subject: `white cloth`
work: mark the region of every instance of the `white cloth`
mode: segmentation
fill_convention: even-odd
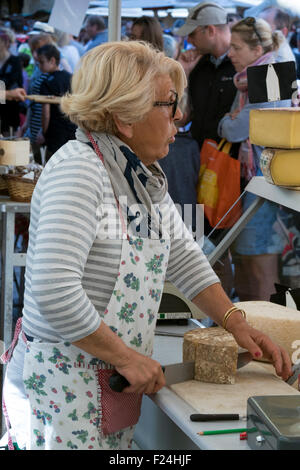
[[[63,54],[63,55],[72,69],[72,73],[74,73],[74,71],[80,59],[80,55],[78,50],[75,46],[71,45],[68,45],[61,47],[61,50]]]

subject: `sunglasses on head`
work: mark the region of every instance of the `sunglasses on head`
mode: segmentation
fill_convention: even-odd
[[[176,91],[172,90],[171,91],[175,96],[175,100],[166,102],[164,101],[157,101],[153,103],[154,108],[155,107],[160,106],[166,106],[171,107],[172,105],[172,118],[174,118],[177,110],[178,102],[178,95]]]
[[[253,28],[253,30],[258,38],[260,43],[263,43],[262,38],[257,29],[256,24],[256,18],[252,17],[247,17],[240,22],[248,26]]]

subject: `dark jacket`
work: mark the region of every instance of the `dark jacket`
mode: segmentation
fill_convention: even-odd
[[[192,122],[191,131],[193,138],[198,142],[200,149],[205,138],[210,138],[217,141],[221,140],[220,139],[217,132],[219,122],[225,114],[229,112],[236,94],[236,88],[233,82],[233,77],[236,72],[229,58],[226,56],[218,67],[213,64],[208,53],[200,59],[190,74],[189,79],[189,97],[192,110]]]
[[[196,229],[196,216],[197,194],[197,186],[200,167],[200,158],[199,149],[196,141],[191,136],[187,131],[186,133],[177,133],[175,143],[171,144],[169,148],[169,152],[167,156],[159,161],[159,163],[166,175],[168,182],[168,191],[174,203],[179,205],[178,210],[181,211],[182,217],[189,229],[190,225],[195,233]],[[185,210],[185,204],[188,204],[191,211]]]
[[[0,69],[0,80],[4,82],[6,90],[10,90],[24,86],[23,85],[23,81],[22,68],[21,63],[19,57],[13,56],[11,54],[7,60]],[[0,109],[1,129],[0,133],[9,131],[10,126],[16,130],[20,123],[19,115],[20,111],[19,103],[15,101],[8,101],[4,104],[0,104]]]

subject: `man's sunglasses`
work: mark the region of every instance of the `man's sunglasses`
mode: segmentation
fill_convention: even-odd
[[[241,23],[243,23],[248,26],[253,28],[254,31],[257,37],[258,38],[260,43],[262,44],[262,38],[257,29],[256,24],[256,18],[252,17],[246,17],[245,19],[241,20]]]
[[[172,90],[171,89],[172,93],[175,95],[175,99],[176,100],[167,102],[163,101],[157,101],[153,103],[153,105],[154,107],[159,106],[168,106],[168,107],[172,106],[172,118],[174,118],[177,110],[178,104],[178,95],[176,91]]]

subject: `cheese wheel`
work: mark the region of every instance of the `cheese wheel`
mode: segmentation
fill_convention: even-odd
[[[300,149],[293,150],[279,149],[271,149],[267,148],[261,153],[260,162],[260,166],[265,179],[270,183],[281,186],[290,187],[296,189],[300,187]]]
[[[209,328],[201,328],[192,330],[184,334],[183,349],[183,361],[195,361],[195,372],[194,379],[200,381],[221,384],[234,384],[237,367],[238,346],[232,335],[220,327],[213,327]]]
[[[299,131],[300,125],[300,108],[267,108],[265,109],[260,109],[250,110],[249,137],[251,143],[255,145],[266,147],[292,149],[300,148],[300,135]]]
[[[266,334],[276,343],[286,349],[293,363],[299,362],[300,358],[300,311],[273,303],[265,301],[248,301],[235,303],[236,306],[243,309],[246,313],[247,322],[254,327]],[[265,357],[263,360],[267,360]]]
[[[30,160],[29,156],[30,154],[30,139],[23,139],[0,139],[0,165],[14,165],[19,166],[28,165]]]

